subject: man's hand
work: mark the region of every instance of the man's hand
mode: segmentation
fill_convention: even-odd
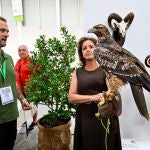
[[[32,108],[28,102],[27,101],[26,99],[25,101],[21,103],[22,105],[22,109],[25,110],[31,110]]]

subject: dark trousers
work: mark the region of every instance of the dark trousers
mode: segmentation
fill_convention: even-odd
[[[17,119],[9,122],[4,123],[0,123],[0,149],[3,150],[13,150],[14,144],[16,138],[17,132]]]

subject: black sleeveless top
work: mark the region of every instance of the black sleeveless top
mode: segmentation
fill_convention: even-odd
[[[100,67],[93,71],[86,71],[83,67],[76,69],[77,75],[78,93],[84,95],[92,95],[97,94],[103,91],[107,91],[106,81],[106,77],[105,73]]]
[[[95,114],[98,110],[97,103],[93,102],[89,104],[85,103],[78,104],[76,111],[75,126],[74,135],[73,150],[106,150],[105,140],[106,138],[106,132],[104,128],[99,119],[95,117]],[[100,67],[93,71],[86,71],[83,67],[76,69],[77,79],[77,83],[78,93],[82,95],[92,95],[97,94],[103,91],[107,91],[106,81],[106,77],[105,73]],[[110,134],[108,134],[107,141],[108,150],[121,150],[121,142],[119,124],[118,116],[114,118],[110,119],[111,124],[110,127]],[[106,127],[107,121],[105,118],[103,121]]]

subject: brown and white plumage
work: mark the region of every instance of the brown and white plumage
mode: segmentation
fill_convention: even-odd
[[[149,119],[149,115],[148,113],[144,95],[142,87],[143,88],[150,92],[150,77],[144,66],[139,59],[132,54],[132,53],[125,49],[119,46],[116,42],[111,36],[109,31],[108,30],[104,25],[100,24],[95,26],[87,32],[96,34],[98,38],[98,42],[96,47],[94,51],[94,55],[97,61],[107,73],[112,90],[116,90],[121,86],[129,82],[131,86],[132,91],[137,107],[141,115],[145,117],[147,119]]]

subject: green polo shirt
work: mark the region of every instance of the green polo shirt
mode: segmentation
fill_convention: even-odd
[[[7,54],[3,51],[2,52],[2,57],[3,55],[2,64],[4,59],[6,62],[6,77],[4,81],[4,79],[1,72],[0,73],[0,87],[2,87],[6,85],[11,85],[12,93],[13,93],[13,97],[14,101],[8,104],[4,105],[2,105],[1,97],[0,100],[0,123],[3,123],[15,120],[19,115],[17,105],[17,99],[16,82],[16,78],[14,70],[14,64],[11,56]]]

